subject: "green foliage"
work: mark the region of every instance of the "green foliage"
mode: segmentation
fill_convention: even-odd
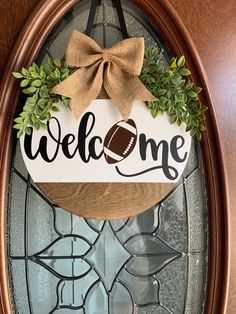
[[[23,89],[22,92],[27,96],[25,104],[21,113],[14,121],[15,123],[13,127],[18,130],[17,136],[18,138],[22,136],[24,132],[30,136],[31,128],[32,125],[38,130],[47,128],[47,123],[51,118],[52,112],[59,111],[59,108],[55,104],[61,99],[67,107],[69,104],[69,98],[51,93],[51,89],[56,85],[67,78],[76,69],[70,67],[62,61],[58,59],[49,58],[47,62],[39,66],[35,63],[27,69],[23,68],[20,72],[13,72],[14,77],[22,80],[20,85]]]
[[[147,106],[154,118],[159,114],[167,112],[169,116],[170,123],[177,123],[178,127],[182,123],[186,123],[186,130],[192,136],[196,135],[199,141],[202,136],[201,132],[205,130],[203,122],[205,119],[204,113],[208,108],[200,103],[198,96],[202,89],[199,87],[194,87],[192,81],[185,78],[192,74],[185,66],[185,59],[183,55],[179,58],[174,58],[170,61],[169,65],[165,65],[163,57],[157,48],[154,49],[150,49],[145,52],[145,57],[140,79],[143,83],[156,98],[156,101],[147,102]]]
[[[156,101],[147,102],[147,106],[154,118],[159,114],[166,112],[169,114],[170,123],[176,123],[180,126],[183,121],[186,125],[186,130],[192,136],[196,135],[199,140],[202,138],[201,132],[205,130],[203,122],[205,118],[204,113],[208,108],[200,103],[198,96],[202,89],[199,87],[194,87],[192,81],[186,78],[192,73],[185,66],[185,59],[183,55],[179,58],[174,58],[170,61],[169,65],[165,65],[164,58],[157,48],[146,50],[142,71],[140,75],[140,79],[143,83],[156,98]],[[26,102],[21,113],[14,121],[15,123],[13,127],[18,130],[17,137],[21,137],[24,133],[30,134],[32,125],[38,130],[47,128],[47,123],[51,118],[53,112],[60,111],[56,104],[60,99],[67,107],[69,104],[69,99],[63,96],[57,95],[51,92],[52,88],[65,79],[77,69],[70,67],[62,60],[49,58],[47,62],[39,66],[34,63],[28,69],[24,68],[19,72],[13,72],[14,77],[21,80],[22,91],[26,96]]]

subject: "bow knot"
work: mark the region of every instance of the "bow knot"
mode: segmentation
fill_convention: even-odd
[[[103,49],[102,52],[103,61],[105,62],[109,62],[110,61],[109,57],[109,53],[108,49]]]
[[[108,49],[103,49],[91,38],[81,33],[74,31],[69,41],[66,53],[66,64],[80,68],[51,90],[55,93],[71,98],[70,107],[77,119],[79,118],[88,105],[98,96],[102,86],[125,120],[129,118],[133,102],[136,100],[150,101],[156,99],[146,88],[137,77],[140,73],[142,68],[144,53],[144,42],[143,38],[136,38],[126,39]]]

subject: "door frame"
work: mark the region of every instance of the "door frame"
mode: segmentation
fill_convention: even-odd
[[[210,95],[207,77],[197,51],[187,30],[181,21],[177,13],[168,1],[146,0],[133,0],[132,2],[144,12],[157,27],[172,51],[177,56],[185,54],[187,67],[191,70],[194,83],[203,87],[201,101],[208,104],[210,110],[207,112],[206,129],[202,142],[206,176],[208,179],[209,212],[209,259],[206,313],[217,314],[224,313],[226,308],[227,293],[229,270],[229,255],[228,244],[229,240],[228,225],[228,206],[227,179],[223,162],[224,158],[223,145],[220,139],[218,126],[216,120],[213,101]],[[9,294],[9,285],[7,259],[6,233],[7,199],[8,182],[12,150],[13,137],[12,122],[16,112],[20,93],[19,83],[12,77],[11,72],[19,70],[22,66],[26,67],[35,60],[47,37],[53,28],[63,16],[79,0],[43,0],[36,8],[30,17],[19,37],[6,67],[0,90],[0,208],[0,301],[3,313],[11,314],[11,302]]]

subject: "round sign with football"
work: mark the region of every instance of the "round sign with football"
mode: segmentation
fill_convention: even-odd
[[[69,108],[65,107],[62,103],[58,104],[60,111],[54,113],[45,130],[32,130],[30,135],[25,134],[20,140],[23,157],[28,170],[33,180],[52,201],[59,206],[74,213],[90,218],[105,219],[114,219],[134,215],[150,207],[159,201],[173,188],[183,172],[187,162],[191,144],[191,136],[185,130],[185,125],[179,127],[175,124],[170,124],[167,114],[160,115],[155,120],[149,113],[144,102],[135,101],[128,120],[122,120],[121,116],[109,99],[96,99],[85,110],[78,121]]]
[[[23,157],[31,177],[47,197],[57,205],[75,214],[94,219],[116,219],[135,215],[149,208],[158,202],[175,186],[184,170],[188,159],[191,143],[191,136],[195,135],[200,140],[205,127],[203,123],[207,107],[201,104],[198,95],[201,91],[201,87],[195,87],[191,80],[185,78],[192,74],[185,66],[185,56],[171,59],[169,64],[163,63],[163,55],[157,48],[149,49],[144,53],[144,38],[129,38],[119,42],[110,48],[102,48],[91,38],[80,32],[73,31],[69,40],[64,60],[49,58],[47,63],[39,66],[34,64],[27,69],[22,68],[21,72],[13,72],[14,77],[22,80],[21,85],[24,94],[28,95],[23,111],[15,120],[14,128],[18,130],[17,135],[20,140]]]

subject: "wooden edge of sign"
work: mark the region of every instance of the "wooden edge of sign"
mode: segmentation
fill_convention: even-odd
[[[176,185],[172,183],[37,183],[38,187],[58,206],[76,215],[85,217],[91,219],[100,219],[104,220],[119,219],[136,215],[150,208],[163,199]]]

